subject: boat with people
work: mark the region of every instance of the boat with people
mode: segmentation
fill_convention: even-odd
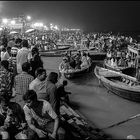
[[[40,54],[40,56],[51,57],[63,57],[65,55],[65,51],[51,51],[47,52],[41,51],[39,52]]]
[[[92,61],[89,55],[82,51],[79,51],[74,54],[71,54],[71,51],[69,55],[68,51],[65,57],[63,57],[63,59],[59,66],[59,71],[61,75],[65,76],[65,78],[69,79],[81,76],[86,73],[90,72],[92,64]]]
[[[65,44],[61,45],[63,44],[59,45],[61,44],[56,44],[55,47],[51,47],[51,50],[48,46],[44,46],[44,49],[42,50],[40,50],[40,52],[44,52],[55,51],[63,50],[67,50],[72,46],[70,45]]]
[[[136,78],[126,75],[120,72],[118,72],[101,67],[97,66],[96,66],[94,70],[94,72],[96,76],[99,80],[108,90],[117,95],[126,99],[137,102],[140,102],[140,83],[138,82]]]
[[[58,46],[57,50],[56,48],[49,50],[50,49],[40,50],[39,52],[41,56],[50,57],[60,57],[64,56],[65,51],[69,49],[71,46],[69,45],[63,45],[65,46],[61,45],[58,45]]]
[[[76,77],[82,76],[84,74],[89,72],[91,67],[91,64],[86,67],[84,67],[80,69],[69,69],[64,71],[59,68],[59,73],[60,71],[61,75],[63,75],[68,79],[70,79]]]
[[[136,74],[136,68],[131,66],[126,66],[128,67],[124,66],[110,65],[112,64],[107,62],[109,61],[106,59],[105,59],[103,64],[104,68],[106,68],[110,70],[113,70],[118,72],[122,72],[122,73],[127,75],[132,76],[134,77]]]

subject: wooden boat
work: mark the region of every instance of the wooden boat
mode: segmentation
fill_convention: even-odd
[[[69,49],[65,52],[69,53],[74,54],[80,51],[81,52],[82,51],[88,53],[89,53],[90,57],[93,61],[94,61],[98,60],[96,61],[104,60],[106,56],[106,53],[104,52],[100,52],[96,50],[92,50],[88,49],[84,48],[86,49]]]
[[[58,49],[48,50],[39,51],[39,52],[41,56],[50,57],[60,57],[64,56],[66,50],[67,50],[72,46],[68,45],[63,45],[65,46],[61,45],[58,45]]]
[[[136,74],[136,68],[132,67],[124,67],[116,66],[112,66],[108,63],[106,59],[104,61],[104,65],[103,63],[104,67],[105,68],[119,72],[123,72],[122,73],[127,75],[132,76],[134,77]]]
[[[138,82],[137,82],[136,78],[129,76],[119,72],[114,71],[97,66],[96,66],[94,70],[94,72],[96,76],[107,89],[112,92],[126,99],[133,101],[140,102],[140,83]]]
[[[47,52],[41,51],[39,52],[40,54],[40,56],[51,57],[63,57],[65,55],[65,51],[51,51]]]
[[[50,49],[52,50],[46,49],[47,50],[44,49],[39,51],[42,52],[46,52],[55,51],[53,52],[63,50],[67,50],[72,46],[68,45],[57,45],[57,47]]]
[[[120,72],[121,71],[124,69],[128,68],[126,67],[114,66],[112,66],[112,65],[108,63],[107,59],[105,59],[104,62],[104,67],[108,69]]]
[[[84,74],[89,72],[92,64],[90,64],[90,65],[81,69],[71,69],[64,71],[59,68],[59,70],[62,76],[63,74],[65,77],[65,78],[69,79],[81,76]]]

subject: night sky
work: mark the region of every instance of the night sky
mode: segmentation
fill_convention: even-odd
[[[41,21],[45,23],[52,23],[57,24],[62,26],[60,27],[74,28],[78,28],[82,29],[86,31],[104,31],[108,30],[111,31],[132,30],[140,30],[140,16],[139,18],[140,10],[140,1],[0,1],[0,18],[6,17],[10,18],[11,17],[16,17],[23,14],[32,16],[32,20],[37,21]]]

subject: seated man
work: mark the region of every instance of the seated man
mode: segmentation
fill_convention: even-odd
[[[60,63],[59,67],[59,71],[65,71],[69,69],[73,69],[72,68],[69,63],[67,57],[64,57],[62,62]]]
[[[88,66],[88,62],[86,53],[83,53],[82,55],[81,62],[82,60],[81,68],[87,67]]]
[[[127,67],[128,66],[126,60],[122,57],[121,57],[118,63],[118,66],[123,67]]]
[[[26,120],[29,126],[39,137],[40,138],[45,138],[49,136],[50,137],[54,139],[56,139],[57,136],[59,140],[64,140],[65,136],[65,131],[61,128],[59,126],[59,121],[58,117],[51,107],[50,103],[42,99],[37,99],[37,95],[35,91],[33,90],[28,90],[24,96],[23,94],[23,99],[25,102],[26,103],[23,109],[25,114]]]
[[[10,100],[10,96],[8,96],[8,94],[4,93],[6,94],[1,95],[0,98],[0,134],[3,140],[4,139],[10,139],[14,138],[19,139],[27,139],[27,135],[24,133],[26,133],[25,129],[26,123],[25,119],[24,112],[18,103],[12,102]]]
[[[71,94],[71,92],[69,92],[65,91],[65,86],[67,86],[67,80],[64,80],[62,84],[57,87],[57,92],[59,96],[60,100],[65,101],[67,103],[69,103],[69,98],[68,94]]]

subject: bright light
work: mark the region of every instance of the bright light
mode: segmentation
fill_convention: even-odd
[[[39,27],[43,27],[43,23],[35,23],[34,26]]]
[[[57,24],[56,26],[55,24],[54,29],[58,30]]]
[[[15,25],[15,20],[12,20],[11,23],[13,25]]]
[[[4,29],[0,27],[0,31],[2,31]]]
[[[8,19],[4,18],[6,19],[2,19],[2,21],[5,25],[6,24],[8,23]]]
[[[27,16],[27,20],[31,20],[31,16]]]

